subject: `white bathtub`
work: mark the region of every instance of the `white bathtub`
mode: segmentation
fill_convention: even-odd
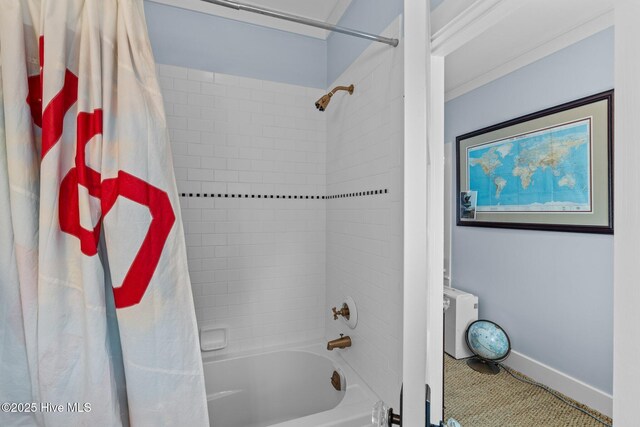
[[[211,354],[203,353],[204,370],[211,427],[361,427],[370,426],[371,409],[378,398],[357,375],[336,353],[341,350],[327,351],[322,343],[297,347],[237,355],[218,356]],[[332,386],[330,380],[334,370],[338,371],[346,381],[346,390],[336,391]]]

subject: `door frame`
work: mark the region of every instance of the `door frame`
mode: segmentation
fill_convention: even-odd
[[[418,0],[404,0],[404,82],[405,86],[404,151],[404,257],[403,366],[404,401],[403,416],[405,425],[418,426],[425,425],[424,406],[424,382],[431,387],[431,422],[437,424],[443,417],[442,313],[444,216],[442,207],[444,182],[444,148],[445,58],[523,4],[524,0],[460,0],[454,13],[447,12],[449,23],[431,37],[431,14],[427,2]],[[640,373],[634,355],[640,351],[640,341],[634,341],[635,325],[640,324],[640,313],[634,305],[640,298],[640,289],[635,282],[637,260],[635,254],[640,236],[640,223],[636,220],[640,208],[640,199],[617,197],[614,201],[615,228],[614,255],[614,418],[619,426],[636,419],[634,403],[640,396],[640,390],[633,385],[640,382]],[[616,140],[640,140],[640,82],[637,78],[640,68],[640,55],[631,40],[640,39],[640,28],[637,24],[640,14],[640,4],[635,0],[615,0]],[[619,144],[614,153],[617,194],[633,194],[640,176],[634,159],[640,158],[640,144]]]

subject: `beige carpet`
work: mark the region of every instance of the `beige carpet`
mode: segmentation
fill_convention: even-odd
[[[459,421],[463,427],[540,427],[544,426],[571,427],[603,427],[604,425],[564,403],[538,387],[518,381],[502,370],[498,375],[488,375],[479,373],[468,367],[465,360],[456,360],[445,354],[445,420],[452,417]],[[578,405],[610,424],[610,419],[583,405]]]

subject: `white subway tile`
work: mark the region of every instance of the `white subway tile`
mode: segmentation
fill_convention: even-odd
[[[214,126],[212,121],[194,118],[188,118],[188,128],[189,130],[210,132],[213,131]]]
[[[274,139],[256,135],[255,135],[251,137],[251,146],[255,148],[273,148],[274,144]],[[259,157],[250,156],[246,158],[261,158]]]
[[[201,167],[214,170],[223,169],[227,169],[227,159],[223,158],[213,157],[200,157]]]
[[[251,118],[252,114],[248,112],[244,111],[236,110],[238,111],[230,111],[228,115],[228,122],[232,124],[241,125],[247,125],[251,123]]]
[[[226,194],[227,192],[227,184],[224,182],[205,182],[203,183],[202,184],[202,190],[204,193],[213,194]]]
[[[162,92],[162,96],[165,103],[176,104],[188,104],[188,94],[186,93],[173,90],[163,89]]]
[[[229,183],[227,184],[229,193],[237,194],[241,194],[243,195],[248,194],[251,192],[251,188],[250,184],[242,183]]]
[[[187,73],[189,81],[190,80],[194,80],[195,81],[212,83],[214,79],[214,73],[212,72],[200,70],[190,69],[189,68]]]
[[[158,67],[160,76],[176,78],[187,78],[188,73],[186,68],[178,67],[177,66],[160,64]]]
[[[199,118],[201,113],[201,108],[196,106],[176,104],[173,109],[173,113],[172,115],[180,117],[195,118]]]
[[[184,168],[174,167],[174,171],[176,179],[178,181],[178,185],[181,181],[186,181],[187,177],[187,168]]]
[[[224,122],[228,121],[229,111],[225,109],[216,108],[200,107],[200,116],[204,119],[208,119],[208,120]]]
[[[175,129],[177,130],[172,130],[173,134],[172,141],[180,143],[200,143],[201,141],[200,136],[200,132],[187,130]]]
[[[202,142],[210,145],[217,146],[223,145],[227,143],[227,135],[217,131],[212,133],[210,132],[199,132],[201,136],[201,140]],[[215,129],[215,123],[214,126]]]
[[[286,129],[284,128],[277,127],[271,126],[267,126],[263,127],[263,136],[271,138],[284,138],[285,136]]]
[[[251,122],[254,124],[265,126],[266,125],[273,126],[275,121],[275,116],[267,114],[261,113],[254,113],[250,115]]]
[[[226,95],[228,98],[232,98],[238,100],[251,100],[251,96],[252,92],[251,89],[244,87],[231,86],[227,86]]]
[[[237,76],[233,85],[245,88],[256,89],[260,89],[262,86],[262,80],[245,77]]]
[[[172,138],[171,144],[171,148],[173,156],[178,155],[187,155],[188,153],[188,144],[184,143],[176,142]]]
[[[262,150],[257,148],[239,147],[238,150],[238,157],[242,159],[262,159]],[[250,137],[251,145],[255,147],[257,142],[256,138],[262,139],[258,137]]]
[[[240,100],[230,97],[216,97],[212,105],[207,106],[215,106],[217,108],[225,109],[230,111],[233,110],[239,110],[239,104]],[[209,97],[212,98],[214,97]]]
[[[201,89],[200,82],[196,81],[175,78],[173,81],[173,89],[177,91],[185,92],[190,93],[200,93]]]
[[[237,106],[240,111],[244,111],[258,113],[263,111],[263,106],[261,102],[248,100],[239,100]],[[264,111],[267,112],[269,111]]]
[[[228,159],[227,162],[227,167],[229,170],[246,171],[250,171],[251,169],[251,160],[247,159]]]
[[[236,147],[214,146],[214,153],[216,157],[233,158],[237,158],[238,156],[238,148]]]
[[[174,155],[173,160],[175,167],[194,168],[200,168],[200,157],[192,156]]]
[[[260,172],[246,171],[240,171],[239,174],[239,179],[238,177],[239,182],[252,183],[261,183],[262,181],[262,173]]]
[[[215,177],[215,181],[222,182],[237,182],[238,180],[238,171],[220,170],[216,170],[214,173]],[[214,171],[209,171],[212,172]]]
[[[183,130],[187,129],[187,120],[185,117],[167,116],[167,125],[168,125],[170,129],[177,130]]]
[[[227,220],[227,209],[201,209],[201,217],[203,221],[223,221]]]
[[[185,169],[185,175],[187,175],[187,178],[181,179],[177,182],[178,193],[197,193],[201,191],[201,183],[199,182],[187,181],[188,175],[188,169]]]
[[[213,146],[209,145],[201,144],[188,144],[188,151],[189,155],[200,156],[212,156],[213,154]]]
[[[173,89],[173,79],[169,77],[165,77],[159,76],[161,77],[158,77],[159,84],[161,89],[165,90],[168,89]]]
[[[262,86],[263,89],[269,91],[279,93],[295,94],[306,93],[306,88],[301,86],[296,86],[288,84],[277,82],[267,81],[263,81]]]
[[[242,135],[255,136],[261,136],[263,132],[263,127],[259,125],[249,124],[245,124],[247,125],[238,125],[239,127],[237,130],[238,133]]]
[[[216,98],[210,95],[205,95],[194,93],[186,94],[189,106],[190,105],[205,107],[213,107],[216,102]]]
[[[213,181],[213,177],[214,175],[212,170],[208,169],[200,169],[190,168],[188,171],[188,181]]]
[[[226,96],[227,92],[226,86],[221,84],[213,83],[206,83],[201,83],[201,88],[202,94],[207,95]]]
[[[251,90],[251,98],[252,100],[264,103],[277,103],[276,100],[279,95],[274,92],[261,90]]]

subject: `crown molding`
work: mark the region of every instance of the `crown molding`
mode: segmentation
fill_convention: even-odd
[[[526,4],[528,0],[476,0],[458,14],[452,16],[448,22],[443,21],[456,10],[448,7],[438,16],[431,39],[432,55],[439,56],[447,56],[482,33],[496,25],[522,6]],[[442,6],[449,3],[445,2]]]
[[[613,10],[609,10],[585,22],[579,24],[569,29],[564,33],[550,40],[544,41],[534,48],[506,61],[487,72],[481,75],[474,77],[466,82],[448,90],[445,95],[445,101],[449,101],[517,70],[521,68],[582,40],[607,28],[611,27],[614,23],[614,15]]]

